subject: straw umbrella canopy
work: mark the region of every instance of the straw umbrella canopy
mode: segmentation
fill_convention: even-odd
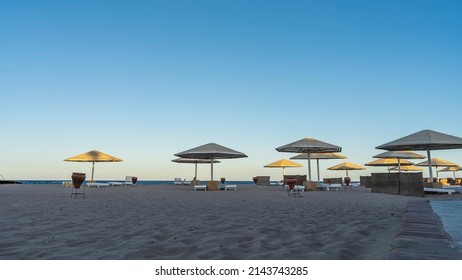
[[[186,163],[195,164],[195,175],[194,177],[196,180],[197,176],[197,164],[210,164],[211,162],[211,160],[203,159],[198,159],[180,158],[176,158],[178,159],[173,159],[172,162],[179,163]],[[220,161],[216,160],[214,160],[214,163],[220,163]]]
[[[387,143],[376,147],[377,149],[381,149],[393,151],[416,150],[422,150],[427,151],[427,159],[431,162],[431,156],[430,151],[433,150],[458,149],[462,148],[462,138],[430,130],[423,130],[410,135],[409,135]],[[429,165],[429,172],[431,180],[433,180],[433,175],[431,165],[431,163]]]
[[[175,154],[175,156],[183,158],[204,159],[209,159],[211,166],[211,181],[213,181],[213,164],[215,159],[224,159],[243,158],[248,156],[246,154],[231,149],[214,143],[210,143],[203,145]]]
[[[412,165],[408,165],[410,166],[401,166],[399,170],[402,171],[422,171],[423,169],[419,167]],[[398,167],[396,166],[391,168],[389,169],[391,170],[398,170]]]
[[[346,172],[346,177],[348,177],[348,170],[364,170],[365,168],[359,165],[354,164],[349,162],[344,162],[337,165],[327,168],[329,170],[345,170]]]
[[[438,172],[438,167],[458,167],[458,165],[449,161],[443,159],[437,158],[433,158],[432,160],[431,158],[430,164],[428,160],[417,164],[415,165],[420,166],[435,166],[436,171],[437,173],[437,177],[439,177]]]
[[[92,162],[92,170],[91,181],[93,181],[94,177],[94,170],[95,162],[120,162],[123,160],[122,159],[106,154],[96,150],[93,150],[88,152],[77,155],[76,156],[65,159],[64,161],[73,162]]]
[[[336,153],[328,152],[330,153],[309,153],[311,154],[303,153],[290,158],[291,159],[302,159],[304,160],[309,158],[312,159],[316,159],[317,163],[317,174],[318,182],[320,182],[319,162],[320,159],[343,159],[347,158],[346,156]]]
[[[390,171],[389,167],[392,166],[397,166],[397,167],[414,165],[415,164],[411,162],[406,160],[405,159],[401,160],[397,158],[380,158],[378,159],[365,164],[367,166],[387,166],[388,168],[389,173]]]
[[[397,159],[398,163],[398,170],[400,173],[401,167],[401,159],[423,159],[426,157],[422,155],[414,152],[408,151],[388,151],[383,153],[373,156],[373,158],[392,158]]]
[[[306,153],[308,162],[308,180],[311,181],[311,165],[310,161],[312,153],[330,153],[341,152],[342,148],[331,144],[307,137],[280,147],[276,148],[277,151],[282,152],[302,153]]]
[[[441,172],[453,172],[454,179],[455,177],[456,179],[455,172],[461,170],[462,168],[459,166],[449,166],[444,168],[438,171]]]
[[[275,162],[268,164],[263,167],[268,168],[282,168],[283,172],[283,180],[284,178],[285,172],[285,168],[302,167],[303,167],[303,165],[286,159],[282,159]]]

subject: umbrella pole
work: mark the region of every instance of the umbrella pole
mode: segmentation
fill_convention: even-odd
[[[310,158],[311,160],[310,156],[310,153],[307,153],[308,157],[308,173],[309,181],[311,181],[311,169]]]
[[[319,165],[319,159],[317,159],[317,175],[318,181],[317,179],[318,183],[320,182],[320,178]]]
[[[285,167],[281,168],[283,169],[283,175],[282,180],[284,183],[285,171]]]
[[[401,172],[401,167],[400,162],[400,158],[398,158],[398,168],[400,174]]]
[[[195,176],[194,178],[196,181],[197,177],[197,163],[195,163]]]
[[[433,182],[433,176],[432,169],[431,158],[430,151],[431,150],[427,149],[427,155],[429,170],[429,174],[431,182]]]
[[[211,160],[211,180],[213,183],[213,157]]]
[[[92,169],[91,182],[93,182],[94,174],[94,170],[95,162],[92,162]]]

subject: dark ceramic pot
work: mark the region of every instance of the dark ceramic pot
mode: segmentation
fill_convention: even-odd
[[[84,173],[76,173],[74,172],[71,177],[72,178],[73,186],[73,187],[77,189],[80,188],[80,187],[85,180],[86,176],[86,174]]]

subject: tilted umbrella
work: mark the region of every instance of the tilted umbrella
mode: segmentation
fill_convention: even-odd
[[[430,150],[458,149],[462,148],[462,138],[430,130],[423,130],[407,136],[406,136],[385,144],[376,147],[377,149],[381,149],[393,151],[416,150],[427,150],[427,159],[431,162],[431,157]],[[429,171],[431,180],[433,181],[433,175],[431,165],[431,163],[429,165]]]
[[[342,148],[340,147],[311,138],[307,137],[280,147],[276,148],[277,151],[282,152],[303,153],[307,153],[308,167],[308,180],[311,181],[311,166],[310,159],[312,153],[322,153],[341,152]]]
[[[182,158],[178,158],[173,160],[172,161],[172,162],[179,163],[186,163],[195,164],[195,174],[194,179],[198,178],[197,177],[197,164],[210,164],[211,162],[211,160],[203,159],[196,159]],[[220,161],[216,160],[212,161],[215,163],[220,163]]]
[[[408,151],[388,151],[383,153],[373,156],[373,158],[388,158],[397,159],[398,163],[398,170],[400,173],[401,167],[401,159],[422,159],[426,157],[422,155],[414,152]]]
[[[88,152],[81,154],[66,159],[63,161],[74,162],[92,162],[92,170],[91,181],[93,181],[94,175],[94,170],[95,162],[120,162],[123,160],[118,158],[101,152],[96,150],[93,150]]]
[[[316,159],[317,163],[317,174],[318,182],[320,182],[319,164],[319,160],[322,159],[343,159],[347,158],[346,156],[336,153],[328,152],[330,153],[309,153],[311,154],[303,153],[290,158],[291,159],[302,159],[304,160],[309,158],[312,159]]]
[[[434,158],[429,162],[428,160],[417,164],[415,165],[420,166],[435,166],[437,174],[437,177],[439,177],[438,172],[438,167],[458,167],[458,165],[449,161],[442,159],[438,158]]]
[[[348,177],[348,170],[364,170],[365,168],[359,165],[354,164],[349,162],[344,162],[337,165],[327,168],[329,170],[345,170],[346,172],[346,177]]]
[[[396,158],[380,158],[378,159],[365,164],[367,166],[385,166],[389,167],[391,166],[395,166],[399,167],[404,166],[414,165],[415,164],[411,162],[404,159],[401,160]],[[387,170],[390,172],[390,169]]]
[[[174,155],[182,158],[205,159],[209,159],[211,164],[211,181],[213,181],[213,164],[215,159],[226,159],[239,158],[248,157],[245,154],[228,148],[214,143],[210,143],[200,146],[176,154]]]
[[[284,178],[285,172],[285,168],[297,167],[301,167],[304,166],[300,164],[286,159],[282,159],[275,162],[268,164],[263,167],[268,168],[282,168],[283,172],[283,180]]]

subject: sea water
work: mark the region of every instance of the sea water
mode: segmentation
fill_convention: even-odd
[[[70,181],[70,179],[66,179],[68,180],[14,180],[23,184],[57,184],[61,185],[63,181]],[[136,184],[139,185],[158,185],[173,184],[174,180],[138,180]],[[254,181],[226,181],[226,184],[249,185],[254,185]],[[95,182],[101,183],[114,182],[125,182],[122,180],[95,180]]]

